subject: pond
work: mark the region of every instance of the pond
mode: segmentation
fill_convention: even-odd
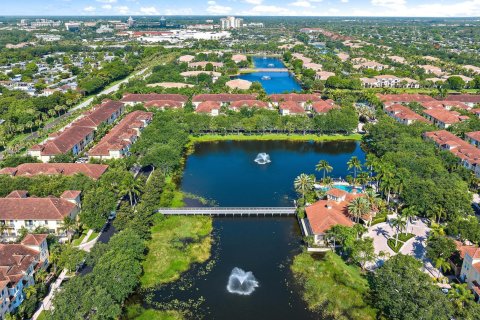
[[[267,94],[272,94],[296,91],[301,91],[302,88],[294,76],[289,72],[268,72],[262,71],[239,75],[238,78],[254,82],[260,82]],[[277,58],[267,57],[254,57],[253,60],[255,68],[259,69],[278,68],[285,68],[285,66],[281,60]]]
[[[212,268],[205,268],[209,264],[198,265],[183,275],[179,282],[157,289],[154,293],[152,307],[157,302],[161,303],[177,299],[181,301],[203,301],[195,312],[198,318],[211,319],[264,319],[320,319],[319,315],[308,311],[289,268],[293,257],[301,251],[302,236],[296,218],[264,217],[250,218],[214,218],[213,223],[215,241],[212,250]],[[196,145],[194,153],[188,157],[181,186],[183,191],[214,200],[221,206],[291,206],[294,198],[293,179],[302,172],[314,173],[315,164],[322,159],[327,160],[333,167],[332,177],[345,177],[348,173],[346,162],[355,155],[363,162],[365,158],[359,144],[355,142],[326,142],[322,143],[273,141],[224,141],[213,143],[203,143]],[[231,272],[236,267],[251,272],[258,284],[249,295],[241,295],[229,292],[227,285]],[[270,156],[271,162],[263,165],[254,162],[257,154],[264,152]]]

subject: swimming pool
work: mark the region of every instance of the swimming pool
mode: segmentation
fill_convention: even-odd
[[[333,188],[339,189],[345,191],[349,193],[352,193],[354,189],[357,193],[362,191],[360,190],[362,189],[348,185],[339,184],[335,184],[334,183]],[[324,187],[320,187],[320,189],[327,191],[331,189],[331,188]]]

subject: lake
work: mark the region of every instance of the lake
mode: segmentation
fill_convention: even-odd
[[[250,217],[240,218],[213,218],[214,240],[211,260],[215,262],[210,269],[205,267],[209,263],[196,266],[182,276],[181,280],[175,284],[164,286],[154,291],[153,304],[146,304],[152,306],[157,302],[166,302],[176,299],[180,301],[203,301],[195,312],[196,318],[240,320],[251,319],[322,319],[317,315],[307,310],[289,267],[293,257],[301,251],[302,237],[296,218],[290,217]],[[327,160],[333,167],[332,177],[345,177],[348,173],[346,162],[355,155],[364,163],[365,157],[358,142],[325,142],[321,143],[273,141],[223,141],[221,142],[196,144],[193,154],[188,156],[181,185],[181,190],[214,200],[221,206],[290,206],[296,197],[293,187],[293,179],[301,173],[314,173],[315,164],[320,160]],[[226,289],[230,273],[236,267],[252,272],[259,285],[250,295],[240,295],[231,293]],[[272,162],[263,166],[253,162],[259,152],[267,152],[270,156]]]
[[[260,82],[267,94],[272,94],[296,91],[301,91],[302,89],[299,83],[293,75],[289,72],[252,72],[254,73],[243,74],[237,77],[239,78],[253,82]],[[253,57],[253,61],[255,68],[265,69],[272,68],[285,68],[285,66],[281,60],[277,58],[267,57]],[[264,78],[269,76],[269,80]]]

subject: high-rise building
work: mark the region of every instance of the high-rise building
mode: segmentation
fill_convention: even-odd
[[[162,16],[160,20],[160,27],[165,27],[167,26],[167,22],[165,17]]]
[[[243,19],[241,18],[236,18],[232,16],[228,16],[230,17],[220,19],[221,24],[221,28],[224,30],[229,29],[237,29],[243,27]]]
[[[129,27],[133,27],[135,24],[135,20],[130,16],[128,20],[127,19],[127,24]]]

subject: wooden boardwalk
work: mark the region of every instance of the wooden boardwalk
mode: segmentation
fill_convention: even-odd
[[[291,216],[295,215],[296,207],[197,207],[199,208],[191,207],[186,208],[161,208],[157,211],[165,215],[198,215],[221,216]]]

